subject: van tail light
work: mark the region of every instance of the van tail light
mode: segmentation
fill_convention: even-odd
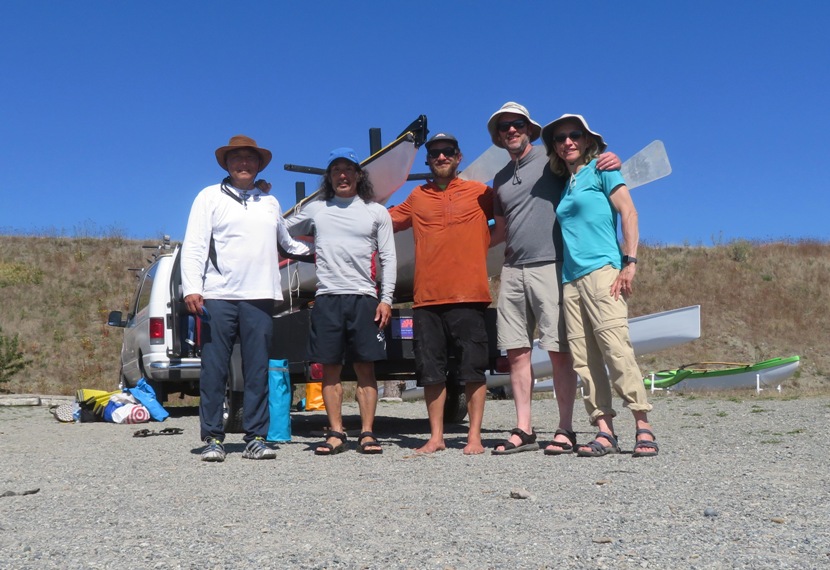
[[[311,363],[310,370],[310,376],[311,380],[318,382],[322,381],[323,377],[323,365],[320,363]]]
[[[495,363],[495,370],[497,373],[504,374],[509,373],[510,369],[509,366],[509,362],[506,356],[501,356],[496,358]]]
[[[149,326],[150,344],[164,344],[165,340],[164,322],[164,318],[149,318]]]

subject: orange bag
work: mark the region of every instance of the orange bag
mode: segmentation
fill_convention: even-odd
[[[322,382],[310,382],[306,384],[306,398],[305,396],[306,404],[305,409],[306,411],[325,410],[325,407],[322,394]]]

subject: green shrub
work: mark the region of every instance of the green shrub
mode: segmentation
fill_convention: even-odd
[[[16,374],[24,369],[31,361],[25,358],[23,353],[19,347],[19,337],[16,333],[13,337],[8,337],[2,334],[2,328],[0,328],[0,384],[7,382]]]

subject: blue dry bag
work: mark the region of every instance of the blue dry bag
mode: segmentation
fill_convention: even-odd
[[[267,437],[268,441],[284,442],[291,440],[291,425],[290,414],[292,393],[287,365],[287,360],[277,360],[271,359],[269,363],[269,405],[270,423]]]
[[[163,421],[170,415],[162,406],[157,399],[154,389],[147,383],[146,379],[141,378],[135,387],[125,389],[132,395],[143,405],[147,408],[152,419],[156,421]]]

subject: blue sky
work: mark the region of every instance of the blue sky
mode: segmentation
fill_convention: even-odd
[[[349,145],[366,157],[369,127],[380,127],[387,143],[420,114],[426,114],[432,134],[444,129],[457,135],[468,163],[490,145],[485,122],[507,100],[523,102],[542,125],[566,112],[581,113],[624,160],[655,139],[663,139],[674,171],[669,177],[633,191],[643,241],[653,244],[711,245],[735,240],[830,239],[828,190],[821,180],[828,151],[830,42],[825,37],[830,8],[827,2],[518,2],[456,1],[435,2],[97,1],[4,1],[0,32],[0,131],[2,135],[0,233],[63,235],[116,234],[150,240],[164,233],[182,239],[191,202],[200,189],[223,178],[212,152],[236,133],[248,134],[275,154],[263,176],[273,183],[284,210],[294,203],[294,181],[303,180],[313,190],[319,179],[282,170],[283,163],[323,166],[330,148]],[[422,149],[415,167],[424,170]]]

